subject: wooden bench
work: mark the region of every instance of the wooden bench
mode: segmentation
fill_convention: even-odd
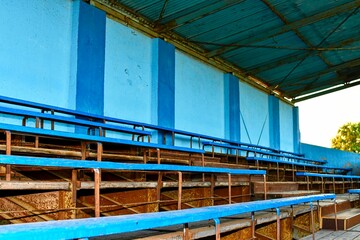
[[[221,218],[229,217],[242,214],[251,214],[252,218],[251,223],[252,235],[255,240],[255,229],[256,221],[254,217],[254,212],[262,211],[272,209],[276,209],[276,217],[277,225],[276,229],[277,235],[277,240],[281,240],[280,227],[280,208],[307,203],[310,203],[311,217],[313,214],[313,203],[325,200],[335,200],[335,194],[320,194],[316,195],[277,199],[249,202],[227,205],[205,207],[175,211],[160,212],[120,216],[114,216],[99,218],[93,218],[70,220],[65,220],[24,224],[6,225],[0,227],[0,239],[47,239],[55,237],[59,239],[80,239],[92,237],[98,237],[144,230],[149,229],[204,221],[213,220],[215,224],[215,235],[217,240],[220,240],[220,222]],[[310,218],[310,225],[314,236],[315,227],[314,218]],[[334,203],[335,212],[336,214],[336,208]],[[188,231],[184,230],[184,234]],[[188,238],[185,234],[184,238]]]
[[[348,193],[353,194],[360,194],[360,189],[350,189],[349,188]]]
[[[307,182],[307,187],[309,191],[310,187],[310,178],[320,178],[321,180],[321,192],[324,193],[324,183],[325,185],[324,179],[330,178],[331,179],[332,179],[333,190],[335,193],[336,188],[335,187],[335,183],[336,185],[335,179],[340,179],[342,180],[343,190],[344,194],[346,192],[345,185],[345,179],[348,180],[350,180],[352,190],[353,188],[354,190],[354,181],[352,180],[356,180],[358,186],[359,184],[360,176],[354,175],[350,175],[330,174],[312,173],[306,172],[298,172],[297,171],[296,176],[301,176],[306,178]]]
[[[249,161],[256,161],[256,165],[259,170],[259,166],[260,168],[259,162],[263,162],[274,163],[277,165],[277,177],[279,182],[279,170],[280,172],[279,164],[287,165],[291,166],[292,174],[292,181],[296,181],[295,177],[295,173],[299,170],[300,166],[302,168],[301,171],[306,171],[306,167],[311,168],[315,168],[316,172],[317,171],[321,170],[323,173],[327,173],[327,171],[331,171],[336,172],[345,173],[345,174],[352,171],[352,168],[344,168],[328,166],[322,166],[324,165],[306,163],[295,161],[278,159],[259,157],[247,157],[246,160]]]
[[[111,144],[125,146],[139,147],[147,149],[154,149],[157,153],[157,162],[160,163],[161,159],[161,150],[173,151],[178,152],[183,152],[189,154],[197,154],[201,155],[202,161],[204,164],[204,151],[200,149],[196,149],[190,148],[159,144],[146,142],[142,142],[129,140],[106,137],[90,135],[79,133],[67,132],[37,128],[32,127],[20,126],[10,124],[0,123],[0,130],[4,131],[6,135],[6,154],[11,155],[11,135],[14,133],[25,136],[35,136],[35,148],[37,148],[38,142],[40,137],[55,139],[59,139],[72,140],[89,143],[90,142],[97,144],[97,158],[100,159],[102,158],[103,148],[103,144]],[[7,165],[6,172],[6,179],[10,179],[11,168]],[[147,161],[147,156],[144,152],[144,163],[148,162]],[[81,144],[83,149],[85,144]]]
[[[178,174],[178,209],[181,209],[182,189],[182,172],[210,174],[228,174],[228,184],[229,204],[231,204],[231,189],[232,181],[231,179],[232,175],[262,175],[264,180],[264,189],[266,189],[266,171],[262,170],[237,169],[205,167],[172,165],[166,164],[135,164],[121,163],[102,161],[95,161],[81,160],[83,161],[68,159],[50,158],[30,157],[6,155],[0,155],[0,164],[11,165],[16,165],[38,167],[51,167],[77,169],[94,169],[95,199],[96,197],[95,206],[95,215],[100,217],[100,170],[114,170],[156,172],[174,172]],[[72,183],[76,186],[77,182],[77,176],[73,174],[72,177]],[[76,187],[73,188],[73,196],[76,196]],[[158,181],[162,181],[160,173]],[[215,187],[213,180],[211,188]],[[157,190],[160,191],[160,185]],[[265,200],[266,198],[266,192],[265,194]]]
[[[249,157],[249,153],[253,153],[255,157],[256,156],[258,155],[263,156],[268,156],[270,160],[271,159],[285,159],[290,161],[294,161],[308,163],[323,164],[327,162],[323,160],[318,160],[310,159],[298,156],[286,154],[276,153],[269,151],[265,151],[260,148],[260,149],[255,147],[257,146],[252,147],[242,146],[237,146],[224,143],[214,142],[203,142],[203,148],[204,150],[206,146],[211,146],[213,157],[214,155],[215,147],[223,148],[226,149],[235,150],[236,161],[238,161],[239,152],[243,151],[246,152],[246,157]]]
[[[190,137],[189,141],[191,149],[193,146],[194,139],[198,139],[198,148],[201,148],[201,141],[204,140],[230,144],[236,146],[245,146],[251,148],[255,148],[275,153],[286,154],[292,156],[304,157],[303,154],[285,151],[264,146],[247,143],[243,143],[226,139],[211,136],[177,129],[159,126],[157,125],[132,121],[111,117],[93,114],[55,106],[28,101],[8,97],[4,96],[0,96],[0,101],[7,104],[26,107],[40,110],[44,112],[58,113],[70,115],[74,117],[85,119],[91,121],[95,121],[105,123],[112,123],[129,125],[135,128],[139,127],[143,130],[146,129],[155,130],[162,134],[167,135],[171,135],[172,140],[171,144],[175,146],[175,136],[177,135]],[[170,144],[166,141],[166,137],[164,137],[163,144]]]
[[[63,116],[47,114],[31,111],[20,109],[1,107],[0,105],[0,113],[15,116],[22,116],[24,119],[29,118],[35,118],[38,128],[39,126],[39,120],[49,120],[53,122],[72,124],[76,126],[84,126],[90,129],[99,129],[100,136],[103,136],[102,131],[105,130],[109,130],[121,133],[127,133],[140,136],[146,136],[151,137],[151,131],[140,130],[127,127],[119,126],[108,124],[106,124],[99,122],[90,121],[77,118],[72,118]],[[55,130],[54,123],[50,129]],[[26,122],[23,120],[24,126]]]

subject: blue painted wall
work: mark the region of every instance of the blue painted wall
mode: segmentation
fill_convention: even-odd
[[[157,96],[156,98],[157,100],[152,102],[157,102],[157,124],[162,127],[175,128],[175,48],[172,44],[168,43],[161,39],[153,39],[153,46],[152,50],[153,62],[152,66],[153,78],[153,88],[152,97]],[[172,135],[164,133],[158,133],[158,142],[165,144],[172,144]],[[157,91],[154,90],[157,86]]]
[[[225,114],[225,138],[235,141],[240,141],[240,108],[239,83],[239,79],[233,75],[229,73],[224,75],[224,94],[225,100],[224,104]]]
[[[306,157],[317,159],[321,159],[329,162],[324,165],[329,165],[337,167],[349,167],[353,168],[353,170],[352,174],[360,175],[360,154],[357,154],[353,153],[329,148],[321,147],[313,145],[301,143],[300,148],[301,146],[301,152],[305,154]]]
[[[293,146],[294,152],[300,153],[300,141],[301,137],[300,136],[299,119],[299,108],[297,107],[293,107]]]
[[[51,1],[5,1],[1,3],[0,14],[0,32],[1,36],[0,45],[0,95],[2,95],[39,102],[70,108],[75,108],[75,100],[76,68],[71,67],[76,63],[76,57],[73,53],[77,46],[77,33],[72,31],[74,26],[76,30],[78,23],[78,19],[76,15],[78,5],[72,1],[55,0]]]
[[[294,127],[293,118],[293,107],[290,105],[282,101],[279,102],[280,124],[280,149],[288,151],[294,151],[294,135],[293,137],[294,132],[293,127]]]
[[[198,61],[182,52],[176,51],[175,56],[175,126],[176,128],[224,138],[225,129],[224,114],[224,84],[223,82],[224,76],[222,72],[208,65]]]
[[[47,1],[4,2],[0,11],[1,19],[5,19],[6,23],[0,26],[0,32],[3,37],[0,43],[0,94],[13,97],[75,109],[126,119],[175,127],[176,128],[223,138],[239,139],[246,142],[269,146],[271,133],[269,105],[268,95],[243,82],[232,79],[227,82],[226,74],[221,71],[177,50],[167,43],[161,42],[171,49],[173,58],[170,62],[161,60],[168,58],[168,54],[163,55],[157,41],[139,32],[105,17],[104,13],[78,0],[72,1],[55,0]],[[295,138],[294,122],[291,105],[279,102],[280,147],[290,150]],[[162,102],[163,97],[171,101]],[[164,113],[160,108],[167,109]],[[166,75],[164,69],[169,70]]]
[[[150,123],[154,120],[154,123],[157,123],[156,109],[151,108],[157,105],[152,96],[153,87],[152,78],[152,40],[144,35],[136,31],[107,18],[106,25],[105,69],[104,84],[104,114],[108,116]]]
[[[77,60],[76,99],[76,110],[93,114],[104,115],[104,77],[105,43],[105,35],[106,13],[90,5],[80,1],[79,14],[78,37]]]
[[[258,90],[243,82],[240,82],[239,86],[240,98],[240,109],[241,141],[243,142],[263,145],[264,146],[269,146],[269,123],[268,100],[268,95]]]
[[[280,100],[273,95],[269,95],[268,97],[269,103],[268,101],[269,121],[269,125],[270,143],[270,147],[277,149],[280,149]]]

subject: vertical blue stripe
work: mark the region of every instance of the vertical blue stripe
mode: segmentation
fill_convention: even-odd
[[[76,92],[76,110],[90,113],[103,115],[104,111],[104,76],[105,54],[105,39],[106,17],[106,13],[80,0],[79,13],[78,38],[77,61]]]
[[[293,140],[293,144],[294,152],[300,153],[300,138],[299,121],[299,108],[297,107],[293,107]]]
[[[280,149],[280,118],[279,103],[279,99],[272,95],[269,95],[269,123],[270,143],[270,147],[277,149]]]
[[[175,126],[175,47],[161,39],[154,39],[153,46],[153,50],[154,62],[152,71],[154,71],[152,75],[155,76],[153,83],[157,83],[157,121],[159,126],[174,128]],[[166,144],[171,144],[172,140],[171,135],[165,136],[160,133],[158,137],[160,143],[164,143],[164,137],[166,137]]]
[[[225,102],[224,100],[225,106],[225,138],[235,141],[240,141],[240,110],[239,81],[236,77],[229,73],[224,75],[224,90]]]

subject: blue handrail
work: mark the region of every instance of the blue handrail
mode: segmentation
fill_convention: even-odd
[[[266,175],[266,171],[264,170],[235,169],[227,168],[203,167],[195,166],[187,166],[164,164],[133,164],[127,163],[109,162],[105,160],[101,161],[97,161],[65,159],[36,157],[29,157],[9,155],[0,155],[0,164],[21,165],[31,166],[52,167],[70,168],[87,169],[121,170],[149,171],[168,171],[185,172],[208,173],[219,173],[239,175]]]

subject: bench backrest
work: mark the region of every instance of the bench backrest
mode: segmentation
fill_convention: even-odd
[[[274,157],[290,159],[297,160],[305,162],[313,162],[323,164],[327,162],[328,161],[310,159],[294,155],[285,154],[281,153],[276,153],[272,151],[265,151],[261,148],[259,148],[255,146],[251,147],[240,145],[233,145],[225,143],[215,142],[210,142],[206,141],[202,143],[203,145],[203,149],[205,149],[205,146],[212,146],[222,148],[231,149],[248,152],[254,153],[256,154],[269,156]]]
[[[152,124],[138,122],[121,119],[82,112],[55,106],[28,101],[13,98],[2,96],[0,96],[0,102],[38,109],[45,111],[52,111],[77,117],[84,118],[88,120],[96,121],[101,122],[110,122],[131,125],[131,126],[148,128],[150,129],[169,134],[176,134],[200,139],[215,141],[220,142],[224,142],[233,145],[242,145],[250,147],[256,147],[265,150],[272,151],[276,153],[282,153],[297,156],[304,156],[301,154],[295,153],[272,148],[253,144],[245,143],[238,142],[212,136],[185,131],[172,128],[164,127]]]
[[[89,141],[103,143],[107,143],[124,145],[142,147],[178,151],[193,153],[199,153],[201,154],[205,152],[200,149],[196,149],[190,148],[159,144],[154,143],[142,142],[133,141],[129,140],[105,137],[89,135],[78,133],[67,132],[37,128],[20,126],[10,124],[0,123],[0,130],[4,130],[7,131],[20,133],[28,135],[37,136],[44,136],[56,138],[61,138],[68,139]]]
[[[128,133],[142,135],[151,135],[151,132],[142,130],[134,129],[127,127],[117,126],[109,124],[104,124],[104,123],[85,120],[77,118],[66,117],[64,116],[46,114],[37,112],[19,109],[10,108],[2,107],[0,105],[0,113],[4,113],[6,114],[26,117],[39,118],[45,120],[49,120],[57,122],[77,125],[84,126],[88,127],[101,128],[105,130],[110,130],[124,133]]]
[[[337,178],[356,179],[360,179],[360,176],[356,175],[349,175],[331,174],[325,174],[317,173],[301,172],[297,172],[296,175],[297,176],[318,177],[323,178]]]
[[[351,168],[343,168],[337,167],[325,166],[317,164],[304,163],[293,161],[289,161],[285,160],[268,158],[258,157],[247,157],[246,159],[249,161],[262,161],[267,162],[284,164],[298,166],[312,167],[316,168],[327,169],[337,170],[344,171],[350,171],[353,169]]]

